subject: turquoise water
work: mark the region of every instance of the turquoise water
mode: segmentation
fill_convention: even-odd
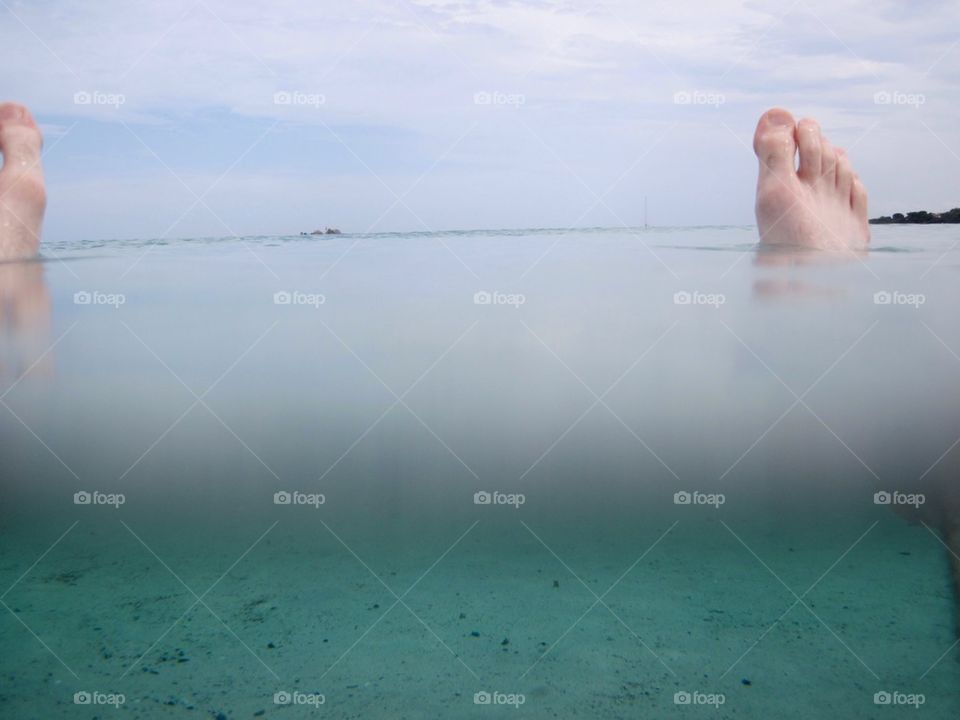
[[[755,228],[542,230],[70,243],[46,242],[44,262],[1,266],[4,311],[0,355],[0,716],[21,718],[486,717],[954,718],[960,713],[957,619],[947,531],[960,517],[957,489],[960,427],[960,229],[941,227],[876,227],[874,252],[855,257],[755,252]]]

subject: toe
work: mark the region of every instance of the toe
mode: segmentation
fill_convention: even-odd
[[[782,173],[793,173],[795,168],[796,145],[795,140],[795,121],[793,117],[788,111],[779,108],[775,108],[766,112],[760,119],[754,137],[754,148],[761,165],[761,172]]]
[[[863,184],[860,180],[858,176],[854,176],[852,181],[851,194],[851,205],[855,213],[861,220],[866,221],[868,214],[868,199],[867,192]]]
[[[36,185],[42,190],[42,174],[40,168],[40,162],[42,147],[42,135],[36,123],[27,109],[18,103],[0,103],[0,152],[3,156],[3,166],[0,170],[0,196],[4,195],[14,186],[27,193],[31,184]]]
[[[42,137],[39,129],[30,112],[23,106],[16,103],[0,103],[0,153],[4,155],[5,165],[12,162],[15,164],[34,163],[39,159],[42,147]]]
[[[842,197],[851,197],[853,178],[853,171],[851,163],[844,149],[836,148],[836,186],[838,194]]]
[[[0,175],[0,260],[18,259],[33,256],[37,252],[46,200],[41,163],[42,135],[36,123],[27,109],[17,103],[0,103],[0,153],[4,157]]]
[[[836,148],[823,137],[821,140],[821,177],[820,184],[822,188],[832,193],[836,184],[836,176],[838,161],[838,156]]]
[[[12,102],[0,102],[0,124],[11,123],[13,124],[26,125],[36,128],[38,127],[28,108],[20,103]]]
[[[817,180],[821,174],[822,140],[820,126],[816,121],[809,119],[801,119],[797,125],[796,138],[799,149],[800,162],[799,175],[804,179],[812,182]]]

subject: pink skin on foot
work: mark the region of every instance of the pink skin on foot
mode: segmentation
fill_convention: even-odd
[[[870,238],[866,190],[853,170],[845,151],[835,148],[823,137],[816,121],[806,119],[796,122],[790,112],[777,108],[768,111],[761,117],[754,138],[754,148],[760,163],[756,207],[757,221],[762,245],[844,250],[862,250],[868,246]],[[795,161],[799,150],[799,170]]]
[[[5,102],[0,104],[0,152],[3,156],[3,165],[0,171],[0,261],[33,257],[37,254],[46,202],[46,196],[41,163],[42,135],[28,108],[16,103]]]

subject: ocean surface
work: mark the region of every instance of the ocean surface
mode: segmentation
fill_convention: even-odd
[[[874,249],[861,255],[757,251],[751,227],[541,230],[65,243],[48,237],[41,262],[0,267],[0,718],[738,718],[957,718],[960,714],[958,603],[951,564],[960,534],[960,227],[874,227]]]

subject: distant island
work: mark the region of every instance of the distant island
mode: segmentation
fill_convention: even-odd
[[[309,233],[305,232],[300,232],[300,236],[319,235],[337,235],[341,234],[341,230],[334,228],[327,228],[324,230],[315,230]]]
[[[955,208],[951,210],[943,213],[931,213],[927,211],[919,211],[909,212],[905,215],[901,213],[896,213],[891,216],[884,216],[868,220],[872,224],[960,224],[960,208]]]

